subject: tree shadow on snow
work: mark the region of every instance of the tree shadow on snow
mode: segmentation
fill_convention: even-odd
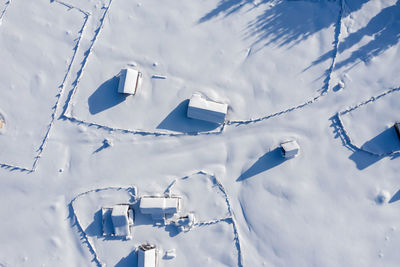
[[[256,8],[264,10],[260,14],[248,22],[246,31],[245,38],[255,38],[253,45],[259,43],[263,46],[274,44],[279,46],[294,45],[306,39],[316,33],[337,23],[340,7],[340,1],[317,1],[313,0],[297,1],[289,1],[263,0],[256,3],[251,0],[221,0],[216,7],[208,12],[198,20],[198,23],[203,23],[221,17],[225,18],[236,14],[243,10],[246,12]],[[361,6],[369,0],[354,0],[346,6],[346,14],[349,14],[361,8]],[[315,8],[317,5],[321,7],[320,10],[328,10],[326,14],[322,15]],[[332,10],[332,4],[336,5],[336,10]],[[332,55],[333,51],[328,54]]]
[[[200,120],[192,119],[187,117],[187,112],[189,100],[188,99],[183,101],[157,126],[157,129],[162,129],[179,132],[186,133],[191,133],[195,134],[199,132],[204,132],[211,131],[221,126],[218,124]]]
[[[247,170],[240,175],[236,180],[237,182],[245,180],[254,176],[262,172],[266,171],[279,165],[285,162],[287,159],[282,156],[281,150],[279,147],[269,152],[268,152],[261,157]]]
[[[89,110],[92,115],[96,114],[113,107],[121,103],[126,99],[127,95],[125,94],[118,93],[118,89],[119,77],[115,76],[110,79],[106,81],[98,87],[94,93],[88,98],[88,102]]]
[[[391,47],[398,44],[400,37],[400,20],[398,19],[400,16],[400,0],[396,4],[383,9],[374,17],[368,22],[366,26],[347,36],[344,40],[340,42],[338,49],[338,53],[342,53],[359,43],[363,38],[368,36],[371,40],[367,43],[351,53],[349,57],[335,64],[335,70],[339,69],[343,67],[356,64],[360,60],[368,63],[370,59],[381,54]],[[314,61],[312,65],[318,64],[330,58],[330,56],[333,51],[332,49],[315,61]]]

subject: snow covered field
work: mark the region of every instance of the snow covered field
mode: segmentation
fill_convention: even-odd
[[[159,250],[159,266],[398,266],[400,259],[397,249],[400,244],[400,186],[397,177],[400,142],[392,125],[399,120],[400,70],[400,0],[303,0],[215,0],[193,1],[79,0],[47,1],[0,0],[0,170],[0,211],[3,215],[0,224],[0,266],[137,266],[137,246],[147,242],[155,244]],[[173,225],[159,226],[139,211],[134,201],[145,195],[161,195],[165,193],[182,197],[182,213],[193,213],[197,221],[192,229],[180,233]],[[137,214],[131,240],[102,237],[101,207],[121,203],[132,203]],[[188,100],[194,92],[200,92],[213,100],[230,105],[225,123],[220,125],[186,118]],[[136,95],[124,96],[117,93],[120,69],[133,66],[143,73],[143,83]],[[281,142],[296,139],[300,146],[300,155],[290,159],[283,158],[279,148]],[[176,250],[176,258],[165,257],[165,251]]]

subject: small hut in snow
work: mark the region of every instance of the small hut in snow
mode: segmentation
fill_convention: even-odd
[[[135,94],[140,87],[142,82],[142,73],[137,70],[129,68],[125,69],[122,69],[120,73],[119,80],[118,91],[119,93],[130,94]]]
[[[223,123],[225,119],[227,113],[228,105],[226,104],[216,102],[209,100],[205,98],[201,95],[196,93],[192,95],[190,99],[187,112],[187,116],[190,118],[202,120],[211,122],[216,123]]]
[[[291,140],[283,143],[281,143],[281,148],[283,157],[288,158],[296,157],[299,152],[300,148],[298,144],[295,140]]]
[[[120,205],[115,205],[111,207],[102,207],[103,229],[103,235],[107,236],[108,235],[120,237],[130,237],[131,235],[130,227],[134,224],[134,213],[132,208],[127,204],[118,204]]]
[[[158,265],[158,253],[157,248],[153,245],[148,244],[144,244],[144,245],[139,246],[138,253],[138,267],[157,267]]]
[[[167,197],[149,196],[145,196],[140,199],[139,209],[142,214],[150,214],[154,220],[160,220],[164,219],[166,214],[174,214],[180,211],[180,198],[176,197]]]

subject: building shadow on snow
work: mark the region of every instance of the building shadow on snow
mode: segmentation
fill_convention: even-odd
[[[356,165],[357,169],[362,170],[363,170],[382,159],[384,157],[371,154],[367,152],[360,150],[356,150],[350,155],[349,159],[353,161]]]
[[[102,214],[101,209],[94,214],[92,223],[86,227],[85,231],[86,235],[91,236],[101,237],[102,235]]]
[[[355,150],[349,158],[355,162],[358,169],[362,170],[366,168],[380,160],[385,157],[397,158],[398,151],[400,151],[400,142],[395,131],[394,127],[390,127],[379,134],[370,140],[366,142],[361,146],[361,150]],[[396,154],[388,155],[393,152]],[[381,156],[377,155],[380,154]]]
[[[374,153],[379,154],[388,153],[396,151],[400,151],[400,142],[395,130],[394,127],[390,127],[379,134],[370,140],[364,143],[361,147],[361,149]]]
[[[134,250],[127,256],[122,258],[115,266],[116,267],[137,267],[138,265],[137,253],[136,250]]]
[[[361,149],[352,144],[349,138],[345,132],[338,116],[338,113],[330,118],[331,124],[330,126],[334,129],[333,132],[335,134],[334,138],[341,140],[343,146],[353,152],[350,156],[349,159],[353,161],[358,169],[362,170],[368,167],[377,162],[386,156],[391,157],[391,160],[393,160],[400,156],[400,152],[396,152],[392,154],[379,156],[380,155],[374,155],[373,153],[381,154],[382,152],[387,153],[400,149],[400,144],[393,127],[387,129],[362,145]],[[373,150],[377,148],[380,150]],[[364,149],[368,151],[362,150]]]
[[[389,201],[388,203],[392,203],[397,201],[400,200],[400,190],[398,190],[392,197]]]
[[[262,172],[266,171],[279,165],[286,161],[287,159],[282,156],[281,150],[279,147],[269,152],[268,152],[261,157],[248,169],[239,176],[236,180],[238,182],[245,180],[254,176]]]
[[[122,94],[118,93],[118,89],[119,77],[115,76],[110,79],[106,81],[98,87],[94,93],[88,98],[88,102],[89,110],[92,115],[99,113],[103,111],[111,108],[119,104],[125,100],[127,96],[126,94]]]
[[[181,102],[157,127],[157,129],[162,129],[179,132],[184,133],[191,133],[195,134],[199,132],[204,132],[211,131],[221,126],[218,124],[200,120],[192,119],[187,117],[187,112],[189,100],[188,99]]]

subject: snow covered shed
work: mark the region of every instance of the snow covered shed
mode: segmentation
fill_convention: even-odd
[[[140,246],[139,245],[138,254],[138,267],[157,267],[158,263],[158,253],[157,248],[153,245],[145,244]]]
[[[140,199],[140,203],[139,207],[142,214],[149,214],[154,218],[152,219],[160,220],[164,218],[166,214],[174,214],[180,211],[180,198],[176,197],[165,197],[149,196],[145,196]]]
[[[103,229],[103,235],[108,235],[122,237],[130,237],[131,235],[130,226],[134,224],[134,213],[132,208],[127,204],[118,204],[120,205],[115,205],[111,207],[102,207]]]
[[[138,89],[140,88],[142,81],[142,73],[137,70],[129,68],[127,68],[121,70],[119,78],[118,92],[120,93],[129,94],[135,94]]]
[[[295,140],[291,140],[283,143],[281,143],[281,148],[283,157],[288,158],[296,157],[299,152],[300,148],[298,144]]]
[[[190,118],[202,120],[211,122],[216,123],[222,123],[225,121],[225,117],[227,113],[228,105],[226,104],[215,102],[207,99],[199,94],[193,94],[190,100],[188,105],[187,116]]]

